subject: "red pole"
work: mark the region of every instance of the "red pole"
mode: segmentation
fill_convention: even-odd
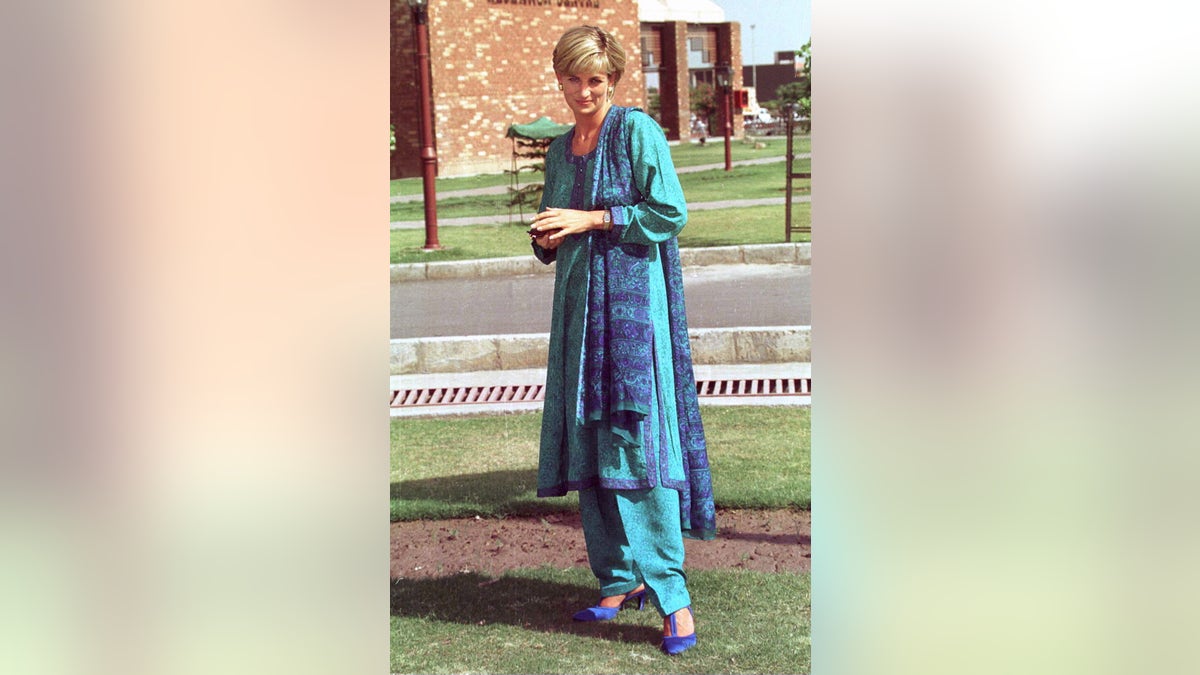
[[[725,107],[724,121],[725,161],[725,171],[731,171],[732,167],[731,158],[732,107],[731,85],[724,87]]]
[[[437,232],[436,189],[437,158],[434,140],[432,118],[432,98],[429,61],[428,18],[426,8],[423,3],[413,7],[417,49],[416,57],[419,91],[422,172],[423,176],[425,228],[426,239],[423,250],[429,251],[441,249]]]

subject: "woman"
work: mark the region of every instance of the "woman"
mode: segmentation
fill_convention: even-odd
[[[697,403],[687,331],[677,237],[687,220],[685,200],[661,128],[642,111],[611,104],[627,60],[623,48],[608,31],[585,25],[565,32],[554,49],[553,64],[559,88],[576,121],[573,130],[555,140],[547,150],[545,192],[531,231],[535,255],[544,263],[556,262],[546,396],[541,434],[538,497],[560,496],[577,489],[589,562],[602,591],[599,604],[574,614],[575,621],[612,620],[625,602],[636,600],[640,610],[648,598],[664,618],[663,651],[676,655],[697,643],[684,569],[683,536],[712,540],[716,530],[709,469]]]

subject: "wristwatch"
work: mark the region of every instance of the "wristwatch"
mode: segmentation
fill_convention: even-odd
[[[610,231],[612,228],[612,219],[611,210],[605,209],[603,213],[602,219],[603,223],[603,229],[606,231]]]

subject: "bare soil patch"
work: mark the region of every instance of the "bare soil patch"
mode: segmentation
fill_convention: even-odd
[[[549,565],[562,568],[588,565],[579,515],[575,512],[537,517],[475,518],[392,523],[391,528],[391,578],[396,579],[430,578],[469,572],[498,576],[511,569]],[[781,510],[723,510],[718,510],[719,537],[711,542],[685,539],[686,569],[742,569],[767,572],[808,572],[811,564],[811,514],[807,511]]]

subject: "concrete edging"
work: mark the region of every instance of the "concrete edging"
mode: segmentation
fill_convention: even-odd
[[[555,266],[543,264],[531,255],[519,257],[480,259],[476,260],[397,264],[390,265],[390,282],[395,283],[441,279],[476,278],[533,274],[553,274]],[[731,264],[811,264],[811,242],[796,242],[794,243],[746,245],[704,248],[684,248],[680,250],[682,264],[686,267]]]
[[[549,334],[514,334],[504,335],[395,339],[391,341],[390,371],[392,376],[428,373],[444,373],[515,370],[546,367]],[[717,365],[811,362],[811,326],[772,326],[766,327],[706,328],[689,330],[694,365]]]

